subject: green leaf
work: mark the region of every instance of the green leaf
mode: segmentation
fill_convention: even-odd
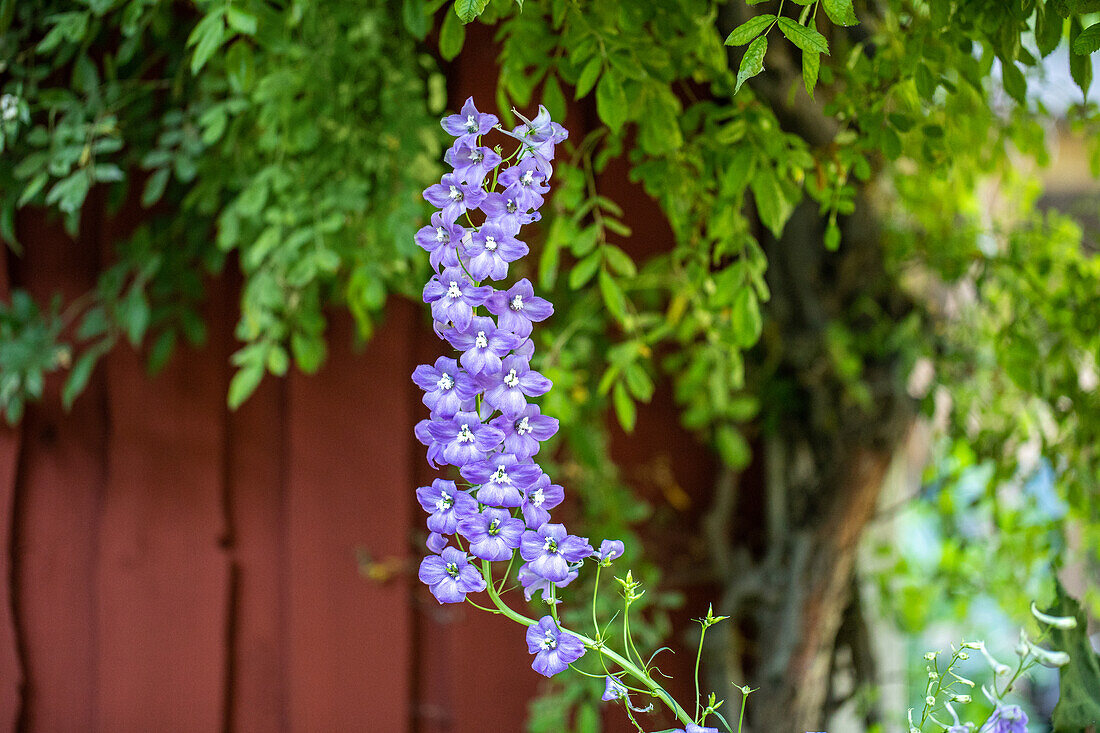
[[[1071,53],[1069,59],[1071,76],[1082,92],[1086,100],[1093,76],[1091,56]],[[1079,18],[1073,17],[1070,24],[1070,42],[1072,48],[1082,31],[1082,25]]]
[[[776,238],[780,237],[787,221],[794,207],[786,199],[773,170],[770,166],[759,166],[750,183],[750,187],[753,193],[760,219]]]
[[[75,399],[85,388],[94,369],[95,364],[102,353],[100,349],[92,348],[87,351],[77,359],[64,385],[61,396],[63,406],[66,411],[70,410]]]
[[[763,14],[751,18],[734,29],[727,37],[724,43],[728,46],[738,46],[748,44],[776,20],[776,16],[772,14]]]
[[[581,260],[574,266],[570,272],[568,283],[570,288],[574,290],[581,288],[594,276],[599,266],[601,259],[601,254],[598,250],[593,252]]]
[[[1002,61],[1002,78],[1005,90],[1014,100],[1021,104],[1026,104],[1027,98],[1027,85],[1026,80],[1023,74],[1013,61]]]
[[[447,61],[453,60],[461,52],[465,38],[465,27],[453,14],[447,14],[444,18],[440,32],[439,43],[440,54]]]
[[[623,383],[620,381],[615,383],[612,393],[613,406],[617,417],[620,424],[627,433],[632,432],[636,424],[636,406]]]
[[[167,330],[160,333],[153,343],[149,350],[147,362],[147,368],[150,374],[155,374],[161,371],[168,361],[175,346],[177,338],[177,332],[174,330]]]
[[[1073,629],[1050,628],[1052,648],[1069,654],[1070,662],[1059,670],[1059,700],[1053,712],[1054,733],[1077,733],[1100,723],[1100,657],[1093,651],[1088,638],[1087,627],[1088,617],[1081,605],[1066,593],[1060,582],[1056,581],[1057,598],[1054,605],[1043,612],[1049,615],[1075,617],[1078,625]]]
[[[478,17],[484,10],[488,4],[488,0],[456,0],[454,6],[455,12],[457,16],[464,24],[470,22]]]
[[[430,27],[429,16],[424,0],[403,0],[402,9],[402,22],[411,35],[419,40],[424,40]]]
[[[853,0],[823,0],[823,7],[828,17],[834,24],[842,26],[853,26],[859,23],[853,8]]]
[[[205,16],[198,23],[192,31],[187,40],[187,46],[194,46],[190,67],[192,75],[196,75],[219,48],[225,39],[225,26],[223,9],[219,8]]]
[[[759,307],[759,302],[752,288],[746,284],[740,287],[734,297],[731,308],[731,319],[732,335],[735,343],[744,348],[748,348],[754,345],[760,336],[762,329],[762,319]]]
[[[1100,49],[1100,21],[1091,25],[1080,33],[1074,41],[1072,47],[1073,53],[1078,54],[1090,54]]]
[[[602,58],[598,55],[590,59],[583,68],[579,76],[575,86],[575,99],[580,99],[589,93],[596,82],[602,69]]]
[[[608,244],[603,246],[603,253],[609,267],[620,275],[626,277],[634,277],[637,273],[637,269],[633,261],[627,253],[617,246]]]
[[[838,251],[841,240],[841,232],[835,221],[830,221],[826,229],[824,236],[824,246],[829,251]]]
[[[1035,31],[1037,46],[1042,56],[1046,56],[1053,52],[1058,46],[1064,33],[1064,19],[1058,16],[1050,6],[1043,6],[1037,11]]]
[[[297,331],[291,337],[291,345],[294,356],[295,362],[301,371],[307,374],[313,374],[318,371],[326,356],[326,343],[321,335],[307,334]]]
[[[601,120],[614,132],[618,132],[623,126],[627,118],[628,108],[628,101],[620,80],[614,71],[610,70],[601,76],[596,90],[597,112]]]
[[[257,30],[257,19],[255,15],[243,9],[236,5],[229,5],[227,8],[227,19],[229,27],[239,33],[250,36],[256,35]]]
[[[715,432],[715,444],[721,458],[729,467],[738,470],[745,468],[751,460],[751,448],[739,431],[729,426],[722,426]]]
[[[166,168],[161,168],[153,173],[147,180],[144,187],[141,199],[141,203],[143,207],[148,208],[160,200],[166,188],[170,174],[170,169]]]
[[[238,370],[231,380],[228,391],[227,402],[230,409],[235,410],[254,392],[263,377],[264,370],[262,361],[255,360],[248,363]]]
[[[820,67],[820,54],[811,52],[803,52],[802,57],[802,73],[805,89],[812,99],[819,75]]]
[[[781,17],[778,21],[779,28],[788,39],[803,51],[829,54],[828,44],[824,36],[815,30],[800,24],[789,18]]]
[[[736,81],[735,94],[748,79],[757,75],[763,71],[764,67],[763,61],[767,50],[767,40],[765,36],[760,36],[750,43],[741,61]]]
[[[563,122],[566,114],[566,102],[559,82],[556,75],[548,74],[543,83],[543,103],[555,121]]]
[[[598,285],[604,302],[612,316],[621,323],[625,321],[627,314],[627,299],[620,285],[605,269],[600,269],[598,275]]]

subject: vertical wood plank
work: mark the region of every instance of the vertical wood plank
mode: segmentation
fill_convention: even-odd
[[[15,490],[20,444],[20,431],[0,420],[0,580],[3,584],[3,595],[0,601],[0,725],[6,730],[15,730],[19,719],[22,703],[23,672],[20,660],[13,608],[14,590],[12,583],[12,558],[10,552],[13,527]],[[0,279],[0,297],[7,299],[9,295],[9,287],[6,245],[0,245]]]
[[[225,705],[229,584],[229,566],[221,544],[226,532],[223,501],[226,367],[221,328],[230,327],[216,317],[226,309],[216,302],[227,294],[215,284],[206,321],[212,326],[211,347],[201,351],[182,347],[157,379],[146,378],[142,358],[123,345],[108,357],[107,376],[110,423],[106,489],[101,528],[98,588],[98,653],[102,672],[99,696],[102,731],[144,730],[194,732],[223,730]]]
[[[102,372],[97,373],[68,414],[61,407],[60,392],[65,372],[49,377],[43,401],[28,408],[23,424],[24,439],[19,480],[19,544],[15,579],[27,681],[23,721],[28,731],[93,730],[96,675],[94,628],[94,588],[98,509],[103,490],[106,423]],[[47,303],[54,294],[61,293],[66,304],[95,286],[97,265],[96,247],[86,240],[94,239],[95,217],[87,217],[80,241],[74,243],[58,225],[37,212],[20,220],[20,232],[25,251],[19,262],[19,279],[39,304]]]
[[[286,578],[285,510],[283,484],[285,475],[284,440],[286,429],[284,412],[285,382],[266,378],[253,396],[228,418],[228,486],[233,538],[232,552],[235,582],[232,647],[229,731],[286,731],[287,700],[285,638],[287,611],[285,602]]]
[[[350,349],[351,320],[345,316],[334,317],[327,339],[332,351],[319,376],[292,375],[289,383],[288,546],[289,558],[290,730],[300,731],[373,730],[401,733],[410,729],[408,712],[411,669],[411,621],[408,575],[400,575],[386,582],[368,581],[357,572],[356,550],[361,547],[376,558],[408,558],[410,463],[412,419],[407,383],[411,369],[409,330],[412,309],[408,303],[391,302],[386,321],[359,356]]]

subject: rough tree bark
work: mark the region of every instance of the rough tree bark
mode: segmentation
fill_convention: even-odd
[[[885,314],[899,317],[908,306],[887,284],[873,215],[847,223],[843,250],[834,256],[824,253],[816,206],[799,206],[781,239],[768,244],[772,300],[769,306],[770,333],[761,347],[756,376],[772,385],[764,394],[766,421],[771,426],[761,440],[757,459],[764,462],[762,486],[739,486],[744,497],[730,499],[734,480],[725,478],[707,531],[717,540],[716,570],[725,588],[721,611],[735,617],[734,632],[725,638],[724,667],[715,666],[714,689],[728,689],[728,679],[744,679],[755,689],[748,708],[752,731],[777,732],[821,729],[830,686],[830,673],[839,631],[851,598],[858,542],[873,515],[886,472],[915,416],[894,358],[864,363],[863,379],[872,391],[871,406],[853,404],[832,368],[826,325],[838,322],[853,330],[861,326],[851,307],[858,299],[873,298]],[[737,517],[738,508],[756,504],[763,517],[764,536],[752,541],[751,517]]]

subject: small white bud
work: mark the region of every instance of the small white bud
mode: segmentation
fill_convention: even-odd
[[[971,657],[970,656],[967,652],[961,650],[958,654],[958,658],[963,661],[967,660]]]
[[[966,649],[979,650],[984,650],[984,642],[963,642],[962,647]]]
[[[928,661],[932,661],[936,659],[937,653],[932,651],[924,653],[924,659]]]
[[[934,696],[929,695],[925,698],[925,702],[927,706],[932,706],[934,705],[936,700]]]
[[[963,704],[970,703],[972,699],[970,695],[953,695],[952,700]]]
[[[1030,608],[1033,615],[1038,621],[1062,630],[1067,630],[1076,628],[1077,624],[1077,618],[1070,616],[1053,616],[1040,612],[1033,601]]]

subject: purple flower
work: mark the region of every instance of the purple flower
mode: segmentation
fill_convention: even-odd
[[[433,205],[442,210],[442,221],[452,225],[466,211],[478,208],[485,198],[485,192],[476,184],[467,184],[462,182],[456,174],[446,174],[441,177],[441,182],[428,187],[423,194],[425,199]]]
[[[457,254],[458,243],[462,240],[466,230],[457,224],[444,222],[442,214],[437,212],[431,215],[431,224],[420,229],[415,236],[416,243],[430,254],[429,260],[433,268],[438,271],[441,265],[445,267],[456,267],[460,265]]]
[[[549,603],[552,587],[565,587],[578,577],[579,573],[577,569],[581,566],[579,562],[575,568],[571,569],[566,579],[556,583],[543,578],[536,573],[526,563],[519,568],[517,579],[523,587],[526,600],[530,601],[535,592],[540,592],[543,600]],[[555,603],[561,603],[560,599]]]
[[[605,690],[601,699],[604,701],[610,701],[628,698],[628,690],[616,677],[609,675],[605,677]]]
[[[434,553],[440,553],[448,544],[448,538],[437,532],[431,532],[426,541],[426,545],[429,550]]]
[[[470,375],[458,367],[458,362],[454,359],[439,356],[434,366],[420,365],[414,370],[412,377],[414,382],[425,391],[423,402],[436,416],[447,418],[451,417],[462,409],[464,405],[478,393],[478,386]]]
[[[683,729],[675,729],[675,733],[719,733],[718,728],[712,727],[705,727],[690,723]]]
[[[454,346],[464,351],[459,362],[472,374],[491,373],[500,370],[502,365],[501,358],[520,343],[520,339],[512,333],[498,329],[491,318],[483,316],[474,316],[467,328],[461,329],[455,328],[444,332],[444,336]]]
[[[569,563],[582,561],[594,551],[585,538],[569,535],[564,525],[547,523],[535,530],[528,530],[523,533],[520,549],[521,557],[528,562],[530,569],[542,577],[555,582],[565,581],[570,571]]]
[[[459,517],[477,512],[477,502],[469,493],[459,490],[454,482],[435,478],[431,486],[417,489],[417,498],[423,509],[430,514],[427,520],[428,529],[432,532],[447,535],[453,534],[456,530]]]
[[[545,174],[538,169],[534,158],[527,158],[501,172],[498,179],[506,188],[503,195],[513,197],[519,207],[531,209],[539,209],[544,202],[543,195],[550,190]]]
[[[1028,722],[1028,717],[1020,707],[1015,705],[998,706],[980,729],[980,733],[1026,733],[1026,726]]]
[[[545,676],[550,677],[566,669],[568,665],[585,655],[584,643],[575,635],[559,628],[553,618],[547,614],[535,625],[528,627],[526,636],[529,652],[536,656],[531,665],[535,671]]]
[[[529,404],[513,418],[502,416],[492,419],[489,424],[501,430],[504,434],[504,450],[523,458],[531,457],[539,452],[541,441],[547,440],[557,432],[560,422],[555,418],[541,415],[539,405]]]
[[[441,123],[443,128],[448,134],[461,139],[467,139],[488,133],[497,124],[498,119],[495,115],[478,112],[471,97],[469,97],[464,104],[459,114],[446,116]]]
[[[473,308],[482,304],[494,292],[490,286],[474,286],[463,271],[457,267],[449,267],[440,274],[432,277],[426,285],[423,292],[424,302],[431,304],[433,318],[441,324],[452,323],[460,331],[469,327],[473,314]]]
[[[518,548],[523,530],[523,524],[521,520],[513,518],[506,509],[488,508],[482,512],[463,517],[458,524],[458,532],[470,542],[469,552],[483,560],[496,561],[507,560],[512,557],[514,550]]]
[[[564,498],[564,491],[560,485],[552,484],[549,475],[543,474],[533,485],[527,488],[521,508],[525,523],[529,529],[536,529],[544,525],[550,518],[549,511],[561,503]]]
[[[507,330],[524,338],[528,337],[532,330],[532,322],[542,321],[552,315],[553,307],[547,300],[534,296],[533,286],[528,279],[523,278],[506,291],[494,291],[485,302],[486,309],[498,317],[497,321],[498,327]]]
[[[521,226],[539,220],[542,216],[537,212],[531,212],[520,206],[515,197],[493,192],[486,195],[480,204],[480,208],[485,214],[488,221],[493,221],[499,225],[506,231],[514,235],[519,232]]]
[[[484,459],[486,453],[500,444],[503,439],[503,433],[494,427],[482,423],[476,413],[468,412],[458,412],[452,419],[432,421],[427,428],[432,439],[442,444],[442,457],[449,464],[460,467]]]
[[[441,556],[433,555],[425,557],[421,562],[418,575],[420,580],[429,586],[432,593],[440,603],[452,603],[464,601],[467,593],[479,592],[487,588],[484,578],[469,562],[466,553],[451,547],[444,547]]]
[[[514,355],[503,358],[501,371],[481,375],[477,381],[484,390],[484,399],[509,419],[518,419],[527,406],[525,396],[539,396],[548,392],[552,385],[549,379],[531,369],[526,358]]]
[[[526,255],[529,251],[526,244],[516,239],[511,232],[507,231],[500,225],[490,220],[485,223],[479,230],[474,232],[464,247],[467,258],[467,267],[471,275],[478,280],[490,279],[501,280],[507,277],[508,264]]]
[[[497,167],[501,162],[501,157],[490,148],[478,146],[475,142],[467,139],[460,139],[445,153],[444,160],[453,167],[457,176],[470,185],[481,186],[490,171]]]
[[[601,543],[599,550],[594,552],[593,555],[602,566],[608,566],[616,559],[622,555],[625,549],[624,543],[619,540],[608,540],[604,539]]]
[[[477,501],[488,506],[513,508],[521,505],[523,501],[523,491],[535,483],[542,474],[542,468],[532,463],[522,463],[512,454],[493,454],[485,460],[465,465],[461,470],[462,476],[473,483],[481,485],[477,490]]]
[[[429,464],[433,469],[438,468],[438,464],[444,461],[443,456],[443,444],[435,439],[431,433],[431,427],[433,421],[426,419],[418,422],[414,429],[414,434],[418,441],[428,448],[426,457]]]

